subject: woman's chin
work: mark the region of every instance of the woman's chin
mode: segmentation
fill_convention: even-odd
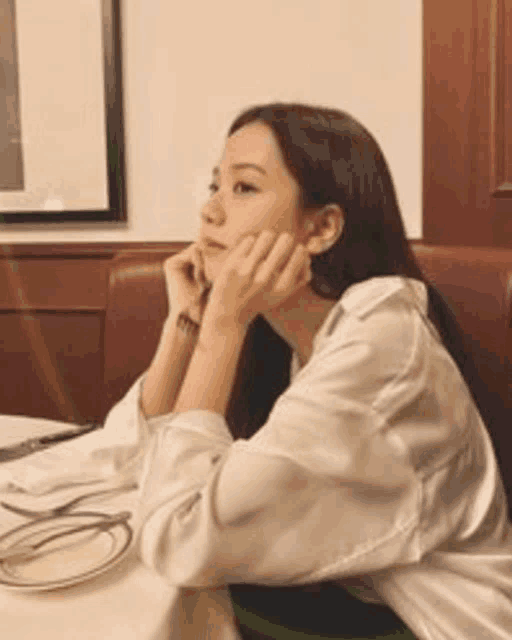
[[[224,258],[220,259],[220,255],[215,257],[209,256],[204,256],[204,270],[205,276],[207,281],[213,283],[218,276],[224,262]]]

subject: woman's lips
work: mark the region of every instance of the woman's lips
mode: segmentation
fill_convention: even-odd
[[[213,241],[204,241],[202,244],[202,250],[205,255],[216,255],[226,250],[228,248],[225,246],[220,244]]]

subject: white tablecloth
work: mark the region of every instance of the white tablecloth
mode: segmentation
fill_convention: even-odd
[[[226,590],[184,592],[168,584],[159,576],[142,565],[133,547],[122,560],[106,572],[84,583],[51,591],[24,592],[0,586],[0,638],[7,640],[136,640],[188,640],[215,639],[215,628],[227,630],[221,619],[216,626],[214,618],[233,615]],[[0,448],[31,437],[69,429],[71,425],[30,418],[0,416]],[[87,503],[87,510],[99,510],[110,513],[136,508],[138,492],[132,491]],[[28,520],[20,517],[0,508],[0,535]],[[0,495],[0,499],[13,502],[13,494],[3,491]],[[66,493],[78,495],[84,491],[75,489]],[[0,478],[5,467],[5,463],[0,465]],[[28,457],[17,462],[22,466]],[[82,436],[91,440],[91,435]],[[66,446],[60,443],[61,450]]]

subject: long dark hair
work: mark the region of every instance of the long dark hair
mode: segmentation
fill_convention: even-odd
[[[319,296],[337,300],[350,285],[376,276],[401,275],[425,282],[429,295],[429,317],[461,371],[488,426],[493,419],[493,409],[488,402],[467,343],[453,314],[435,287],[428,281],[417,263],[406,235],[391,174],[381,149],[370,133],[353,117],[342,111],[299,104],[277,103],[252,107],[237,117],[228,132],[229,137],[242,127],[256,121],[263,122],[271,128],[281,149],[286,165],[300,187],[300,204],[306,212],[331,203],[339,203],[345,214],[345,223],[342,235],[328,251],[313,258],[311,287]],[[246,337],[226,417],[234,438],[249,438],[264,424],[275,401],[291,382],[289,377],[291,350],[287,343],[275,333],[262,316],[257,316]],[[499,460],[502,455],[493,436]]]

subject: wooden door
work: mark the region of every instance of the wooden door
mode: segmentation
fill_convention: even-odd
[[[424,0],[424,240],[429,243],[456,245],[512,247],[512,0]]]

